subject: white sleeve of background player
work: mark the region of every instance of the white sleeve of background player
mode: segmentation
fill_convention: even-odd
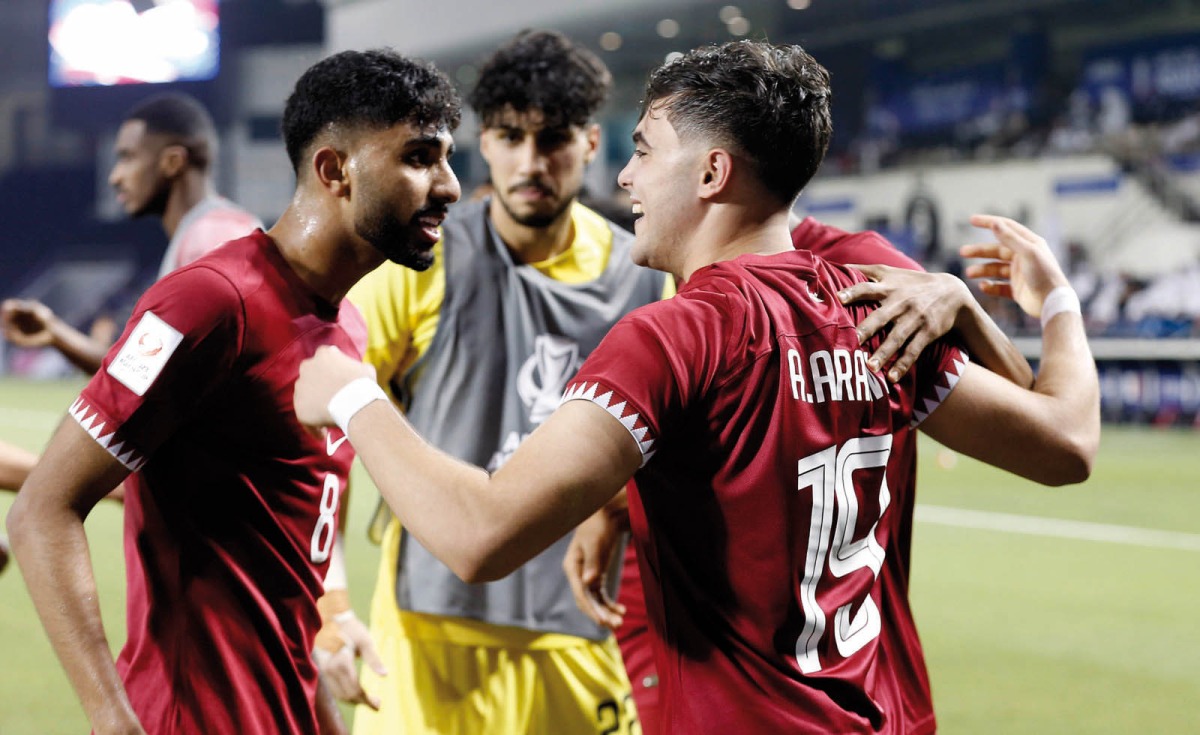
[[[324,582],[324,588],[326,592],[335,589],[348,589],[348,579],[346,569],[343,535],[339,530],[335,540]]]

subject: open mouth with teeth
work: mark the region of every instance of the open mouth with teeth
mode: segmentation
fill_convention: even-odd
[[[424,216],[417,219],[417,223],[421,228],[421,232],[424,238],[431,243],[435,243],[440,238],[439,228],[444,218],[441,216]]]

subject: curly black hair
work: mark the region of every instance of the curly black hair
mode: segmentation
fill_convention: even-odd
[[[831,91],[828,72],[801,47],[794,45],[775,45],[760,41],[742,40],[697,48],[651,72],[641,113],[661,107],[681,140],[700,137],[714,144],[727,146],[750,161],[767,189],[785,203],[791,203],[816,172],[824,158],[832,132],[830,108]]]
[[[544,127],[553,129],[587,124],[605,101],[612,85],[611,74],[601,60],[588,50],[573,43],[561,33],[547,30],[525,30],[495,51],[483,64],[478,81],[468,100],[485,127],[491,126],[509,109],[519,113],[536,110],[542,113]]]
[[[163,135],[175,144],[184,146],[188,152],[188,165],[206,172],[217,155],[218,142],[214,122],[205,107],[194,97],[181,93],[172,92],[152,96],[138,103],[125,114],[123,121],[139,120],[143,122],[147,133]]]
[[[455,130],[461,120],[461,100],[445,75],[430,63],[405,57],[387,48],[366,51],[344,51],[317,62],[300,77],[286,103],[282,121],[282,131],[288,155],[296,172],[301,170],[305,152],[321,132],[332,126],[386,128],[409,121],[420,127],[435,125]]]

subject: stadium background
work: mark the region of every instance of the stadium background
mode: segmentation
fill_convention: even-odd
[[[588,195],[597,205],[627,212],[612,182],[626,159],[640,88],[648,70],[676,51],[740,36],[802,43],[833,73],[835,136],[830,158],[797,207],[843,228],[877,228],[932,269],[955,270],[952,248],[973,236],[964,219],[973,210],[1015,215],[1045,233],[1066,263],[1084,300],[1102,379],[1106,434],[1094,478],[1082,487],[1049,491],[981,467],[928,443],[923,449],[913,593],[944,733],[1170,733],[1200,731],[1200,629],[1193,612],[1200,600],[1200,502],[1194,489],[1200,472],[1200,228],[1200,0],[689,0],[452,0],[434,5],[391,0],[223,0],[220,4],[220,71],[212,80],[164,85],[59,88],[48,84],[47,2],[3,0],[0,43],[0,296],[38,296],[81,327],[102,310],[122,309],[153,278],[165,241],[156,221],[125,221],[105,183],[121,112],[139,98],[168,85],[195,94],[210,105],[222,134],[219,188],[270,224],[290,198],[292,183],[277,127],[284,99],[299,72],[329,51],[387,45],[433,60],[468,89],[482,54],[523,26],[556,27],[599,53],[615,74],[615,95],[602,114],[604,153],[588,173]],[[0,575],[0,734],[81,732],[87,725],[41,631],[17,572]],[[38,450],[81,382],[55,355],[0,348],[0,439]],[[120,645],[123,587],[119,509],[103,505],[88,522],[107,626]],[[360,611],[366,609],[376,552],[362,538],[374,491],[361,475],[351,505],[350,571]],[[467,191],[486,177],[469,115],[457,137],[456,167]],[[992,312],[1033,359],[1037,353],[1036,329],[1001,303]]]

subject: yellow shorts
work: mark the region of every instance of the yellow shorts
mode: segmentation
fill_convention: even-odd
[[[354,715],[353,735],[543,735],[606,734],[640,735],[630,687],[615,639],[598,642],[561,634],[543,634],[465,619],[401,612],[394,603],[395,567],[400,528],[394,520],[384,534],[380,571],[372,603],[371,630],[388,675],[380,678],[364,666],[361,673],[364,689],[382,700],[378,713],[360,705]]]

